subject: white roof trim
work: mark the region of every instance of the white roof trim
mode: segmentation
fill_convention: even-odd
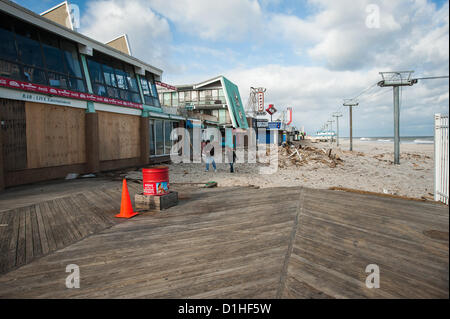
[[[69,2],[65,1],[61,3],[56,5],[53,7],[39,14],[41,15],[41,16],[50,12],[56,9],[65,4],[67,7],[68,3]]]
[[[221,75],[214,78],[200,83],[193,86],[194,89],[197,89],[210,84],[220,80],[223,87],[222,77]]]

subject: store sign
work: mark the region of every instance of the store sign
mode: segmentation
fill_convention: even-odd
[[[31,92],[45,94],[67,98],[77,99],[120,106],[134,108],[139,109],[143,109],[142,105],[137,103],[110,98],[87,93],[78,92],[41,85],[0,77],[0,87],[3,87],[16,89]]]
[[[258,101],[258,112],[264,112],[264,92],[260,91],[257,93]]]
[[[272,115],[277,112],[276,108],[272,105],[274,104],[270,104],[266,110],[269,115]]]
[[[268,126],[268,121],[266,120],[256,120],[256,127],[259,128],[267,128]]]
[[[273,128],[273,130],[277,130],[281,129],[281,122],[268,122],[268,128],[272,130]]]
[[[166,89],[177,91],[177,88],[168,84],[158,81],[155,81],[155,84],[161,87],[168,88]]]

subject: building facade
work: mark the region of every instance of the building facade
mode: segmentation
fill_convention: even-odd
[[[212,79],[196,84],[182,85],[175,86],[174,89],[162,88],[158,88],[159,98],[163,107],[172,108],[176,108],[178,114],[183,116],[188,120],[197,120],[201,121],[203,127],[233,128],[248,129],[248,125],[238,87],[224,76],[219,76]]]
[[[170,130],[180,124],[181,116],[164,112],[159,100],[156,83],[161,81],[163,71],[132,56],[121,48],[129,48],[128,42],[122,46],[119,39],[114,39],[112,46],[102,43],[78,33],[63,15],[69,14],[65,2],[40,15],[34,13],[10,1],[0,0],[0,188],[63,177],[70,173],[83,174],[134,166],[139,166],[168,159],[171,145]]]

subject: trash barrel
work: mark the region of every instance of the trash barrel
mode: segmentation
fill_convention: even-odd
[[[169,193],[169,172],[168,167],[164,166],[156,166],[158,167],[148,168],[142,169],[143,177],[143,194],[146,195],[158,195],[156,196],[164,195]]]

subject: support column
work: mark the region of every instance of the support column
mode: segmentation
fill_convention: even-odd
[[[353,149],[353,142],[352,125],[352,106],[350,106],[349,109],[349,114],[350,120],[349,118],[350,124],[350,151],[354,150]]]
[[[393,86],[394,104],[394,164],[400,164],[400,124],[399,119],[400,115],[399,102],[399,86]]]
[[[86,165],[87,171],[91,173],[95,173],[100,171],[99,148],[99,126],[98,113],[94,113],[87,112],[85,115],[85,127],[86,149]]]
[[[150,148],[150,144],[149,125],[149,118],[147,117],[140,117],[140,161],[142,165],[149,165]]]

